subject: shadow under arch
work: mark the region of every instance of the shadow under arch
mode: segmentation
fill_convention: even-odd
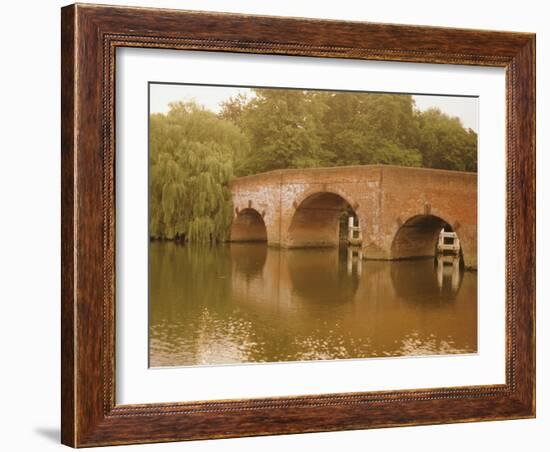
[[[391,260],[413,259],[417,258],[436,257],[436,246],[441,230],[448,232],[455,232],[450,223],[438,216],[430,214],[420,214],[410,218],[401,225],[397,231],[393,239],[391,249]],[[459,258],[462,266],[463,261],[462,248],[461,246]]]
[[[246,208],[239,211],[234,219],[231,227],[230,238],[231,242],[267,242],[267,229],[262,215],[256,210],[252,208]]]
[[[356,208],[343,195],[332,191],[320,191],[315,193],[307,194],[297,205],[287,232],[287,238],[286,243],[288,248],[298,248],[337,247],[340,242],[340,222],[343,212],[347,212],[357,218]]]

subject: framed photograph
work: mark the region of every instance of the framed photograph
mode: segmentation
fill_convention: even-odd
[[[535,38],[534,34],[75,4],[62,8],[62,443],[77,447],[524,418],[535,417]]]

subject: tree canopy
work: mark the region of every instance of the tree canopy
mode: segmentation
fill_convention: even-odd
[[[152,238],[181,239],[190,242],[209,243],[226,240],[231,222],[232,210],[229,182],[232,178],[276,169],[375,164],[388,164],[468,171],[477,171],[477,133],[464,128],[458,118],[453,118],[436,109],[421,112],[415,108],[414,99],[411,95],[274,89],[254,89],[252,96],[239,95],[223,102],[219,113],[211,112],[193,102],[172,103],[168,114],[152,114],[150,120],[150,234]]]
[[[253,89],[254,95],[250,97],[239,95],[223,102],[219,117],[230,121],[239,127],[249,140],[249,154],[243,154],[235,166],[236,175],[243,175],[284,168],[378,164],[388,164],[468,171],[477,171],[477,133],[464,128],[458,118],[452,118],[436,109],[421,112],[415,108],[412,95],[393,94],[268,89]]]

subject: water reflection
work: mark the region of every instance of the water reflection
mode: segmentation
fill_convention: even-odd
[[[437,303],[443,301],[453,301],[457,298],[463,278],[471,276],[475,277],[476,273],[465,273],[460,270],[459,259],[452,256],[438,256],[435,261],[430,258],[414,260],[406,260],[395,262],[390,271],[393,286],[400,298],[407,302],[422,303]],[[455,261],[456,265],[451,262]]]
[[[287,361],[475,352],[477,345],[477,273],[462,272],[458,264],[430,260],[389,262],[363,260],[346,249],[278,250],[259,244],[235,244],[210,247],[192,247],[163,242],[152,242],[150,248],[150,365],[157,366]]]
[[[359,283],[359,277],[355,275],[349,276],[346,263],[342,259],[337,249],[329,248],[318,248],[316,249],[296,249],[280,252],[282,266],[287,265],[290,279],[287,283],[284,279],[279,279],[279,286],[287,285],[291,292],[289,300],[296,304],[305,304],[312,305],[319,309],[328,311],[332,305],[352,302],[355,298]]]
[[[352,275],[355,267],[358,276],[361,276],[362,272],[362,268],[363,256],[362,247],[358,246],[347,246],[347,271],[348,275]]]
[[[441,290],[450,284],[451,290],[454,292],[458,291],[461,282],[460,261],[460,257],[456,255],[448,255],[438,254],[436,259],[437,263],[437,277],[438,285]]]

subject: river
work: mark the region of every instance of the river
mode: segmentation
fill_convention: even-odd
[[[366,358],[419,355],[473,353],[477,352],[477,272],[463,272],[457,265],[443,265],[431,259],[403,261],[350,261],[347,249],[303,249],[287,250],[268,247],[264,244],[228,244],[206,247],[183,245],[170,242],[150,242],[149,355],[150,367]]]

